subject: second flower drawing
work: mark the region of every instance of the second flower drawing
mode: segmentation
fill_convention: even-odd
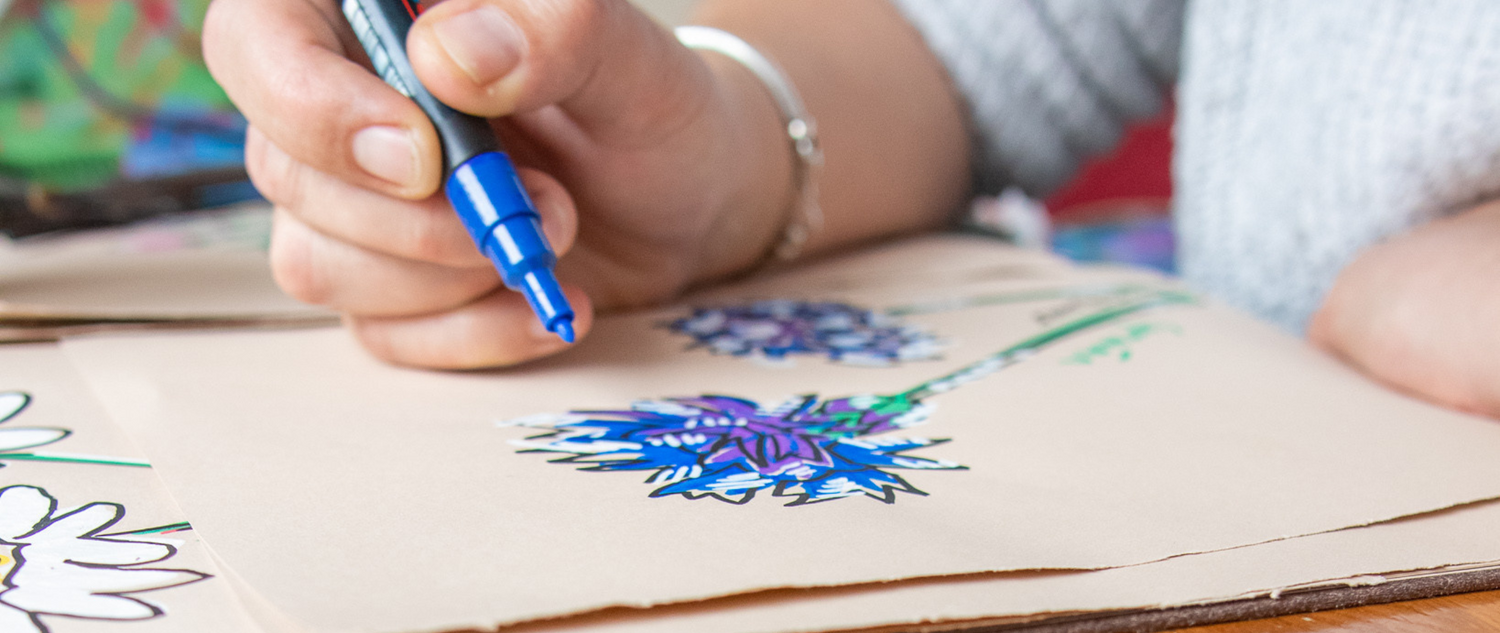
[[[1190,295],[1168,291],[1151,291],[1125,296],[1086,315],[1048,329],[969,364],[896,393],[826,398],[810,393],[771,403],[719,394],[639,400],[627,408],[534,415],[503,424],[546,429],[544,433],[512,442],[524,451],[560,454],[553,462],[589,471],[632,471],[646,474],[652,497],[710,498],[737,504],[747,503],[762,491],[788,500],[786,505],[795,506],[859,496],[894,504],[898,493],[926,495],[897,471],[964,470],[958,463],[910,454],[948,440],[885,435],[927,422],[934,412],[930,399],[1030,358],[1042,349],[1079,332],[1115,322],[1148,309],[1195,302]],[[827,318],[849,324],[857,308],[786,301],[757,303],[738,309],[698,310],[693,317],[674,323],[673,329],[723,333],[763,327],[758,320],[780,314],[785,322],[804,314],[810,322],[764,326],[764,334],[818,331],[817,321]],[[888,355],[890,335],[868,337],[871,357]],[[742,327],[732,325],[733,314],[759,315]],[[898,324],[886,323],[887,332],[913,332]],[[765,354],[783,353],[797,345],[777,343],[778,352],[760,351]],[[743,346],[726,344],[713,344],[734,354]],[[753,336],[745,340],[782,340],[772,336]]]

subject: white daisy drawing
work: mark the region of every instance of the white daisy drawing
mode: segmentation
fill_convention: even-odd
[[[53,452],[36,452],[31,449],[51,444],[68,437],[73,432],[68,429],[52,427],[6,427],[0,427],[0,469],[11,461],[23,461],[103,465],[133,467],[149,467],[148,463],[140,459],[104,456],[68,454]],[[24,411],[33,399],[29,394],[19,391],[0,392],[0,424],[7,422]]]
[[[108,621],[138,621],[161,616],[162,607],[131,595],[183,585],[206,578],[206,574],[190,570],[142,567],[174,557],[176,548],[162,543],[136,541],[102,533],[120,520],[126,511],[117,503],[94,502],[59,513],[57,500],[41,487],[16,485],[0,489],[0,579],[0,631],[20,633],[47,633],[46,619],[53,616]]]
[[[67,429],[48,427],[0,427],[0,453],[24,450],[53,443],[66,437],[71,433]],[[0,423],[4,423],[17,415],[30,404],[31,399],[28,394],[16,391],[0,392]]]

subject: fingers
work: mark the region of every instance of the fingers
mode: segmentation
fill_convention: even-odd
[[[418,76],[435,96],[458,109],[492,118],[558,104],[595,139],[605,134],[625,143],[635,139],[659,139],[664,130],[680,126],[702,107],[711,80],[703,63],[674,39],[672,35],[624,0],[555,0],[547,2],[525,2],[517,0],[447,0],[422,13],[408,36],[408,52]]]
[[[431,313],[458,307],[494,289],[500,282],[494,270],[486,267],[457,268],[398,258],[365,249],[319,233],[279,206],[274,214],[270,257],[273,275],[284,291],[301,301],[330,307],[342,312],[365,315],[405,315]]]
[[[268,199],[319,233],[384,255],[459,268],[490,267],[490,262],[481,255],[444,196],[437,195],[418,201],[397,199],[353,185],[299,163],[252,127],[248,135],[247,166],[255,185]],[[577,233],[577,212],[572,199],[557,181],[538,171],[522,168],[518,174],[542,217],[542,226],[555,251],[562,255],[570,249]]]
[[[364,248],[397,257],[456,267],[481,267],[489,264],[479,252],[444,198],[435,195],[417,202],[394,198],[350,184],[299,163],[267,139],[253,126],[247,136],[246,160],[251,179],[262,194],[302,222],[322,233]]]
[[[416,199],[429,197],[438,187],[441,150],[434,131],[418,107],[348,56],[362,58],[332,0],[215,0],[203,27],[205,59],[212,73],[246,117],[272,141],[298,161],[351,183],[395,196]]]
[[[539,324],[522,296],[503,288],[491,263],[480,255],[445,199],[437,195],[421,201],[401,200],[351,185],[297,161],[252,127],[246,159],[257,187],[276,204],[270,257],[274,276],[283,289],[299,300],[338,309],[372,351],[392,362],[431,367],[473,367],[511,364],[560,350],[565,345]],[[571,249],[577,230],[577,218],[572,199],[557,181],[535,170],[522,169],[519,176],[542,216],[543,229],[559,254]],[[587,331],[591,311],[582,292],[572,288],[568,295],[580,317],[574,327],[581,334]]]
[[[544,328],[521,295],[502,289],[458,309],[434,315],[402,318],[349,317],[346,323],[359,341],[375,356],[396,364],[445,369],[466,369],[512,365],[549,355],[565,349],[569,346]],[[576,315],[575,328],[580,338],[587,335],[592,326],[593,310],[587,296],[576,288],[564,287]]]

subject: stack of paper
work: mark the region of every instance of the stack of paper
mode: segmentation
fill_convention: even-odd
[[[0,241],[0,343],[56,340],[62,336],[101,331],[330,323],[335,319],[330,312],[297,303],[277,289],[266,262],[265,247],[269,225],[268,209],[260,205],[151,222],[124,228],[60,236],[43,236],[12,243]]]
[[[1500,423],[1431,406],[1385,390],[1303,344],[1147,273],[1082,268],[974,238],[948,237],[912,241],[701,294],[671,308],[600,318],[586,341],[559,357],[508,371],[447,373],[394,368],[374,361],[340,329],[135,334],[68,339],[62,345],[0,348],[0,366],[87,384],[110,418],[142,447],[153,468],[22,459],[3,463],[65,472],[157,474],[181,511],[142,510],[151,525],[192,522],[177,552],[183,568],[215,577],[180,586],[136,584],[112,590],[161,612],[132,630],[204,630],[201,613],[269,631],[722,631],[941,630],[1083,618],[1236,600],[1319,585],[1380,583],[1408,571],[1500,562],[1500,463]],[[110,432],[91,402],[76,391],[58,396],[84,412],[58,450],[136,457],[84,444],[83,416],[102,438]],[[0,600],[54,630],[109,629],[107,621],[65,618],[11,600],[11,589]],[[123,494],[104,485],[72,489],[66,506]],[[144,538],[112,527],[99,540]],[[24,412],[2,426],[39,426]],[[10,506],[0,494],[0,529]]]

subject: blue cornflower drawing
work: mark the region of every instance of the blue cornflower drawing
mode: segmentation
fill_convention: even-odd
[[[833,361],[852,365],[887,366],[906,361],[935,359],[942,348],[941,342],[932,334],[887,315],[841,303],[785,300],[767,300],[741,305],[695,309],[692,315],[667,323],[671,330],[694,337],[694,346],[705,347],[718,354],[755,357],[773,361],[789,361],[792,355],[823,355]]]
[[[544,433],[512,442],[524,451],[561,454],[551,461],[597,472],[632,471],[647,473],[646,483],[655,486],[650,497],[712,498],[736,504],[746,503],[760,492],[792,499],[785,505],[794,506],[860,496],[893,504],[899,493],[926,495],[893,470],[966,470],[958,463],[909,454],[949,440],[885,436],[927,421],[934,409],[926,401],[1030,358],[1042,348],[1081,331],[1111,322],[1150,308],[1194,302],[1190,295],[1165,291],[1134,298],[1047,330],[955,370],[891,395],[868,395],[823,399],[815,395],[800,395],[769,407],[744,397],[709,395],[639,400],[626,409],[574,411],[566,414],[541,414],[501,424],[546,429]],[[780,302],[778,309],[763,301],[757,311],[795,315],[799,306],[839,305]],[[710,320],[700,310],[706,332],[726,330],[727,310]]]
[[[947,441],[918,438],[884,438],[872,436],[924,422],[931,407],[897,397],[861,396],[820,401],[814,396],[798,396],[770,408],[743,398],[709,395],[696,397],[638,401],[625,410],[575,412],[564,416],[533,416],[510,424],[547,427],[553,431],[513,443],[530,450],[568,454],[555,462],[577,464],[589,471],[650,471],[646,483],[658,486],[650,496],[711,497],[734,503],[747,503],[758,491],[769,490],[776,497],[792,497],[791,506],[861,495],[892,503],[897,492],[925,494],[886,469],[956,470],[965,468],[951,462],[908,455],[904,452]]]

